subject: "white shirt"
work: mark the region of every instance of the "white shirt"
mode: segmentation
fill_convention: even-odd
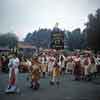
[[[8,67],[11,68],[13,66],[14,58],[12,58],[9,60]]]
[[[12,61],[13,65],[12,67],[17,68],[18,68],[19,64],[19,58],[13,58],[13,63]]]

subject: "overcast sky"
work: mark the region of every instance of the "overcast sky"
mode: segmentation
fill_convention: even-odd
[[[39,27],[42,28],[51,28],[56,24],[54,23],[58,22],[60,23],[59,26],[60,27],[63,29],[70,30],[72,30],[78,27],[79,27],[82,29],[84,28],[84,24],[87,20],[87,17],[89,13],[94,13],[98,7],[99,9],[100,7],[100,0],[0,0],[0,32],[4,33],[7,32],[11,31],[14,32],[18,35],[21,41],[29,31],[30,32],[31,32],[38,29]]]

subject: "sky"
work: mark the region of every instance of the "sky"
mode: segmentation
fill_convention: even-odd
[[[50,28],[52,29],[55,25],[56,21],[57,22],[59,23],[59,27],[62,29],[70,30],[71,31],[75,29],[75,28],[79,28],[84,29],[85,26],[83,25],[87,22],[87,18],[88,14],[93,13],[95,12],[97,8],[100,8],[100,0],[0,0],[0,33],[13,32],[18,36],[20,40],[23,40],[28,32],[34,32],[32,31],[37,30],[40,28]]]

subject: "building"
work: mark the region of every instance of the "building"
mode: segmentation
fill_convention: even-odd
[[[36,47],[29,43],[23,42],[18,42],[17,47],[17,51],[22,54],[28,56],[26,55],[31,56],[36,52],[36,49],[37,51]]]

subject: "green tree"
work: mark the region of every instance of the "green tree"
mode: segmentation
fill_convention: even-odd
[[[95,51],[100,50],[99,39],[100,41],[100,9],[97,9],[96,13],[93,15],[94,14],[89,14],[88,17],[88,22],[86,24],[86,30],[85,28],[87,35],[87,40],[88,46],[92,49],[97,50]]]
[[[72,35],[70,31],[67,31],[66,34],[65,34],[68,47],[70,50],[73,50],[73,42]]]
[[[72,31],[73,32],[68,31],[66,32],[66,36],[67,44],[69,48],[69,49],[73,50],[74,49],[81,49],[85,47],[85,34],[84,36],[83,32],[81,32],[80,28],[78,28]]]
[[[0,46],[4,47],[13,48],[17,45],[18,39],[18,38],[15,34],[11,33],[7,33],[5,34],[1,34],[0,37]]]

